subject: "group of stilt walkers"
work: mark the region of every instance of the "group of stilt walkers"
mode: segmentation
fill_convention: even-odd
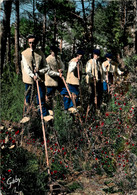
[[[25,101],[24,103],[25,107],[24,111],[25,115],[21,122],[22,123],[28,122],[30,119],[29,112],[33,94],[34,88],[37,88],[37,103],[39,108],[39,112],[42,113],[43,120],[46,122],[53,120],[53,98],[57,89],[63,97],[64,107],[63,109],[71,113],[77,113],[81,108],[79,97],[79,87],[82,74],[83,65],[81,59],[84,54],[84,51],[78,49],[73,59],[70,60],[68,64],[68,69],[66,79],[66,81],[63,75],[63,72],[65,68],[64,64],[58,54],[59,52],[59,48],[55,46],[51,46],[50,50],[50,54],[46,59],[44,54],[41,50],[36,47],[38,42],[36,35],[29,35],[27,38],[29,46],[27,49],[22,52],[22,59],[21,63],[22,69],[22,78],[25,85]],[[114,83],[118,75],[122,75],[124,73],[118,68],[118,64],[112,60],[112,54],[108,53],[106,55],[106,60],[101,64],[99,60],[100,54],[100,49],[93,49],[93,58],[88,60],[86,64],[85,70],[86,74],[86,82],[88,86],[88,91],[90,95],[89,105],[91,105],[99,110],[102,103],[106,103],[107,98],[110,86]]]
[[[33,103],[33,99],[35,88],[37,91],[37,96],[36,96],[38,108],[41,117],[43,137],[44,141],[45,149],[45,154],[47,161],[48,174],[50,174],[47,145],[46,141],[45,128],[45,124],[49,121],[54,120],[53,105],[53,100],[56,90],[60,93],[63,98],[65,112],[69,112],[74,114],[78,116],[81,124],[82,124],[79,112],[82,109],[80,104],[79,97],[81,90],[79,90],[83,67],[81,59],[84,54],[83,50],[77,50],[77,51],[73,59],[70,60],[68,64],[68,69],[66,79],[64,78],[63,73],[65,67],[63,62],[58,54],[59,48],[55,46],[51,46],[50,50],[50,54],[46,59],[44,54],[41,50],[36,47],[38,42],[35,35],[29,35],[27,38],[29,47],[22,52],[22,59],[21,63],[22,69],[22,78],[25,85],[24,115],[23,119],[20,122],[24,124],[28,122],[30,118],[29,112]],[[86,83],[88,86],[88,94],[90,94],[89,101],[87,107],[87,113],[91,104],[94,108],[99,110],[102,103],[106,103],[105,100],[107,99],[109,88],[115,81],[117,75],[121,75],[124,73],[118,68],[118,64],[112,61],[112,54],[106,54],[106,60],[101,64],[99,60],[100,54],[100,50],[96,48],[93,52],[93,58],[88,60],[86,64],[85,70],[86,74]]]

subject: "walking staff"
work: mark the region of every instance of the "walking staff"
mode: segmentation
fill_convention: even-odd
[[[93,76],[94,82],[94,95],[95,93],[94,99],[95,103],[95,107],[97,110],[97,94],[96,87],[96,83],[95,70],[96,66],[95,68],[95,61],[94,64],[94,78]]]
[[[41,100],[39,86],[38,80],[36,80],[37,90],[39,102],[41,116],[41,120],[42,126],[43,137],[45,149],[45,155],[47,163],[48,175],[50,176],[49,160],[48,155],[47,144],[45,132],[44,121],[42,109]]]
[[[105,68],[107,69],[106,73],[106,77],[107,89],[108,95],[109,93],[109,87],[108,74],[108,66]]]
[[[80,97],[80,106],[76,107],[79,109],[82,108],[83,105],[83,101],[81,87],[81,85],[80,78],[81,80],[80,76],[80,72],[83,72],[81,71],[83,70],[80,71],[80,67],[79,63],[77,63],[77,70],[79,83],[79,87]],[[82,66],[81,68],[82,69]],[[81,75],[82,75],[82,74],[81,73]],[[84,109],[82,109],[82,110],[83,110]]]
[[[68,93],[70,98],[72,101],[75,108],[76,108],[76,103],[74,98],[72,94],[71,94],[66,82],[63,76],[61,76],[62,79]]]

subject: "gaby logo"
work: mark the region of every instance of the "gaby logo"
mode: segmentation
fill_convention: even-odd
[[[10,177],[8,178],[6,183],[7,183],[8,186],[9,184],[9,188],[7,189],[10,189],[12,185],[13,184],[17,183],[18,185],[19,186],[21,178],[17,178],[17,176],[15,176],[15,178]]]

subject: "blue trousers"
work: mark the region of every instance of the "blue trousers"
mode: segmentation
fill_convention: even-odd
[[[42,108],[43,116],[45,116],[49,115],[48,109],[46,108],[45,97],[45,87],[44,83],[40,82],[39,83],[39,89],[40,93],[41,103]],[[31,84],[26,84],[25,82],[25,91],[27,91],[30,85],[30,88],[26,96],[26,103],[30,103],[30,99],[32,86]],[[38,106],[39,105],[38,92],[36,97],[37,101]],[[33,86],[36,87],[36,85]],[[40,110],[39,111],[40,113]]]
[[[74,85],[68,84],[69,89],[71,93],[73,93],[77,96],[75,100],[76,104],[76,106],[77,106],[79,102],[78,99],[79,91],[78,87],[80,87],[78,85]],[[66,100],[66,106],[70,107],[69,108],[74,106],[72,101],[73,100],[70,99]]]
[[[107,91],[107,85],[106,81],[103,81],[103,91]]]
[[[58,78],[58,86],[54,87],[55,86],[47,86],[47,96],[54,95],[56,90],[58,90],[61,95],[68,95],[68,93],[63,82],[61,78]]]
[[[54,95],[56,90],[58,90],[61,95],[63,95],[64,109],[66,110],[71,107],[73,107],[73,104],[70,98],[69,97],[68,91],[67,90],[62,80],[62,79],[59,78],[58,81],[58,86],[56,87],[48,86],[47,89],[47,96]]]

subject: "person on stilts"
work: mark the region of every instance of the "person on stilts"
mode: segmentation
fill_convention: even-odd
[[[106,59],[107,60],[102,63],[103,77],[103,102],[106,104],[108,102],[110,93],[110,90],[112,86],[115,82],[116,80],[117,74],[120,75],[124,74],[123,73],[118,67],[118,64],[112,60],[112,55],[111,53],[107,53],[107,54],[105,55]]]
[[[89,105],[91,106],[92,105],[93,110],[96,109],[100,110],[100,108],[102,100],[102,69],[101,65],[99,61],[100,54],[100,50],[99,49],[95,49],[94,51],[93,49],[93,59],[88,60],[87,64],[86,65],[86,81],[89,86],[90,100],[90,101]]]
[[[71,113],[75,113],[77,112],[76,108],[80,109],[79,108],[79,90],[80,78],[80,74],[82,71],[82,65],[83,67],[81,59],[84,53],[82,50],[78,50],[74,58],[69,61],[68,70],[67,75],[66,82],[68,85],[68,87],[70,91],[72,94],[73,100],[75,101],[72,101],[69,97],[69,99],[66,97],[67,104],[69,108],[68,109]],[[74,104],[73,102],[75,102],[75,106]]]
[[[35,80],[39,80],[39,88],[41,99],[41,103],[43,116],[45,121],[48,121],[54,118],[51,115],[50,117],[49,112],[46,106],[45,99],[45,91],[44,78],[44,74],[49,71],[49,67],[46,63],[45,57],[43,52],[40,49],[36,48],[38,41],[37,37],[34,35],[29,35],[27,38],[29,46],[29,48],[28,48],[22,52],[22,59],[21,63],[22,69],[22,77],[23,81],[25,84],[26,97],[25,98],[25,104],[26,108],[31,105],[29,104],[31,103],[30,101],[32,93],[32,89],[37,87],[36,86]],[[30,120],[30,119],[29,115],[28,117],[24,117],[21,121],[21,123],[24,123]],[[37,104],[39,105],[38,93],[37,96]],[[36,75],[37,72],[37,77]]]
[[[69,96],[64,84],[62,80],[63,73],[64,69],[64,65],[58,53],[60,51],[58,47],[56,46],[51,46],[50,50],[51,54],[46,58],[46,61],[50,68],[50,72],[49,70],[45,75],[45,84],[47,92],[46,95],[46,101],[49,107],[51,113],[52,111],[53,113],[53,96],[55,95],[55,91],[58,90],[61,95],[63,96],[64,108],[66,111],[68,108],[68,107],[66,103],[66,97],[69,98]]]

